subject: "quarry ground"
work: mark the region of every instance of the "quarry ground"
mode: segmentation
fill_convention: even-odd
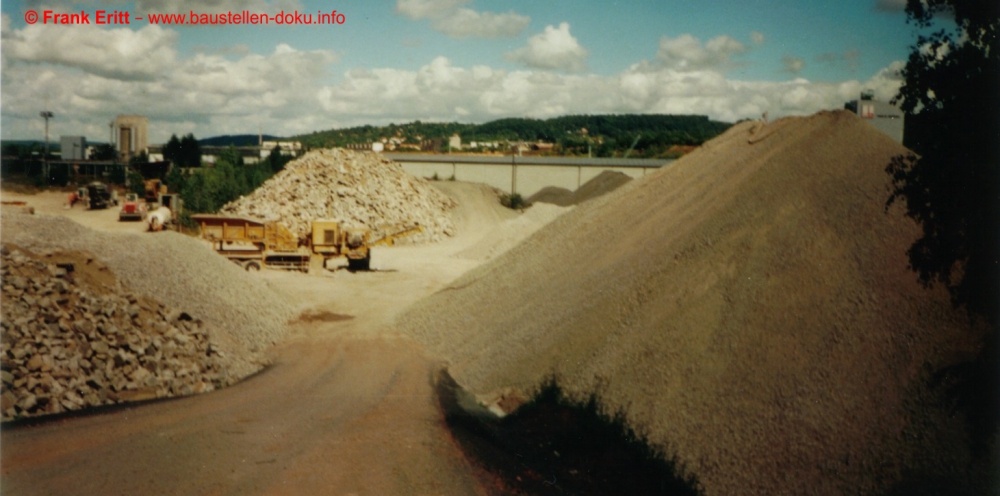
[[[461,234],[440,244],[374,249],[371,273],[352,273],[339,267],[317,276],[264,270],[259,275],[299,302],[302,314],[292,322],[286,339],[271,351],[272,367],[232,387],[208,394],[123,407],[5,428],[2,437],[2,490],[6,494],[484,494],[491,477],[468,461],[447,429],[433,393],[432,372],[441,365],[415,343],[396,334],[391,327],[394,317],[410,304],[430,294],[481,262],[451,256],[475,243],[502,219],[514,215],[486,202],[479,187],[454,183],[438,184],[461,203],[455,218]],[[22,195],[4,192],[3,201],[26,201],[40,214],[63,215],[94,229],[109,231],[143,231],[142,223],[118,223],[116,207],[102,212],[63,208],[65,194]]]

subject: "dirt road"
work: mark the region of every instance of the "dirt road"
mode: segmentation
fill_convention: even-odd
[[[359,274],[336,269],[318,277],[264,270],[260,275],[296,297],[304,313],[291,326],[290,337],[273,351],[273,367],[229,389],[198,396],[131,407],[35,425],[5,429],[2,439],[2,491],[6,494],[482,494],[481,473],[467,461],[448,432],[433,397],[430,374],[439,365],[412,342],[394,333],[391,320],[411,303],[431,293],[479,263],[451,256],[476,241],[497,223],[516,214],[489,203],[480,187],[452,183],[439,185],[463,204],[455,215],[461,235],[438,245],[375,249],[372,272]],[[98,229],[108,224],[105,220],[85,222]]]

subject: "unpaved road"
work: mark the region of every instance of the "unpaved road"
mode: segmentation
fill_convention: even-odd
[[[6,494],[484,494],[489,477],[468,462],[446,429],[432,392],[431,373],[440,364],[425,355],[415,343],[394,333],[391,320],[405,308],[479,263],[451,256],[475,242],[498,222],[515,214],[489,204],[478,186],[450,183],[439,186],[461,202],[456,220],[461,231],[457,238],[432,246],[381,248],[373,252],[373,273],[356,273],[336,269],[318,277],[264,270],[260,276],[296,296],[304,313],[291,327],[288,339],[273,350],[273,367],[231,388],[203,395],[136,406],[39,424],[6,429],[2,435],[0,489]],[[80,212],[67,215],[97,229],[126,229],[111,218],[116,212]],[[59,213],[57,199],[40,196],[26,199],[40,212]]]

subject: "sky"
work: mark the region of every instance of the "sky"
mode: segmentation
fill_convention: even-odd
[[[892,99],[901,83],[899,73],[918,32],[905,21],[904,0],[706,0],[699,2],[640,0],[629,2],[573,0],[532,1],[452,0],[317,1],[307,0],[7,0],[0,4],[0,137],[7,139],[44,139],[43,109],[53,112],[49,136],[82,135],[90,141],[108,141],[109,123],[117,114],[137,114],[149,117],[149,143],[163,143],[173,134],[191,133],[200,138],[229,134],[264,134],[287,136],[344,127],[422,121],[480,123],[507,117],[544,118],[572,114],[643,113],[698,114],[722,121],[807,114],[840,107],[868,88],[880,99]],[[160,14],[185,14],[188,22],[191,14],[222,14],[228,25],[153,24]],[[243,12],[270,15],[267,25],[232,24],[232,16]],[[104,23],[99,25],[98,11],[105,11]]]

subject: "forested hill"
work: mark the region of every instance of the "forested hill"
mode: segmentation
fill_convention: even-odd
[[[391,124],[387,126],[365,126],[316,132],[292,138],[311,148],[340,146],[368,143],[386,138],[404,139],[403,144],[432,144],[433,149],[446,149],[450,135],[459,134],[463,144],[499,141],[523,141],[527,143],[542,141],[556,145],[552,153],[570,155],[587,155],[589,150],[593,156],[622,156],[635,143],[629,157],[657,157],[671,154],[671,147],[698,145],[716,136],[732,124],[710,120],[707,116],[686,115],[628,114],[624,115],[589,115],[565,116],[548,119],[508,118],[481,124],[441,123],[425,123],[418,121],[405,124]]]

